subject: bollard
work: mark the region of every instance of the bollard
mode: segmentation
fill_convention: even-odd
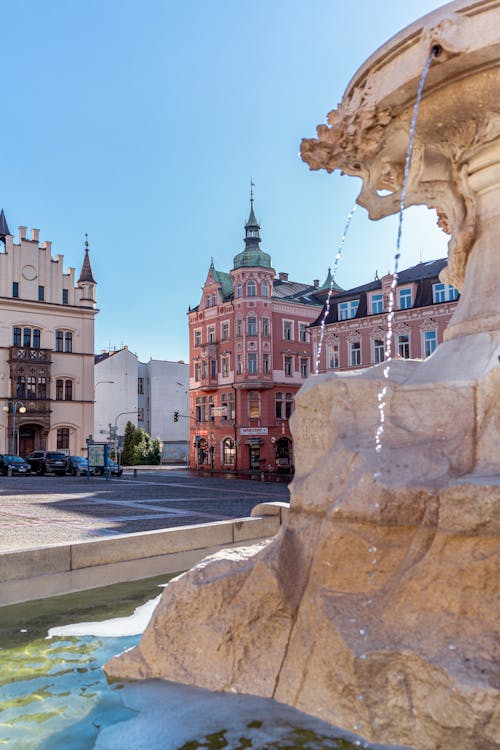
[[[135,467],[133,470],[133,476],[136,477],[137,477],[137,470]]]
[[[8,476],[12,476],[13,475],[13,471],[11,466],[8,466],[7,470],[7,474]]]

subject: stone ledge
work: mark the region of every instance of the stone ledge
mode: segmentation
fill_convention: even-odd
[[[226,547],[233,547],[250,540],[259,540],[271,537],[278,531],[280,524],[280,515],[246,518],[116,536],[111,539],[90,540],[69,544],[58,544],[41,547],[6,552],[0,555],[0,607],[75,591],[84,590],[129,580],[137,580],[164,573],[180,572],[187,569],[206,556]]]

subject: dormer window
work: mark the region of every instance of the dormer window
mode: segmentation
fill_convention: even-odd
[[[379,314],[383,312],[383,298],[381,293],[371,295],[371,314]]]
[[[408,309],[412,307],[412,298],[411,287],[399,289],[399,309]]]
[[[355,317],[359,306],[359,299],[351,300],[350,301],[344,302],[338,304],[338,320],[346,320],[351,319]]]
[[[433,302],[438,303],[448,301],[453,301],[458,299],[458,290],[453,287],[452,285],[443,283],[434,283],[433,286]]]

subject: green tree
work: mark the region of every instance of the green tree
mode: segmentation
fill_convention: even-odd
[[[125,429],[124,440],[124,445],[122,455],[122,465],[132,465],[135,463],[134,458],[135,448],[140,439],[140,435],[135,434],[139,432],[132,422],[128,421]]]
[[[161,461],[160,448],[158,440],[154,440],[142,429],[137,428],[135,437],[137,441],[134,447],[134,464],[151,465],[158,465]]]

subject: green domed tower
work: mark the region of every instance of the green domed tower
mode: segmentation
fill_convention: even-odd
[[[233,270],[244,267],[258,267],[271,268],[271,256],[260,248],[260,226],[254,214],[254,208],[253,185],[251,188],[251,205],[250,214],[245,226],[245,249],[234,257]]]

